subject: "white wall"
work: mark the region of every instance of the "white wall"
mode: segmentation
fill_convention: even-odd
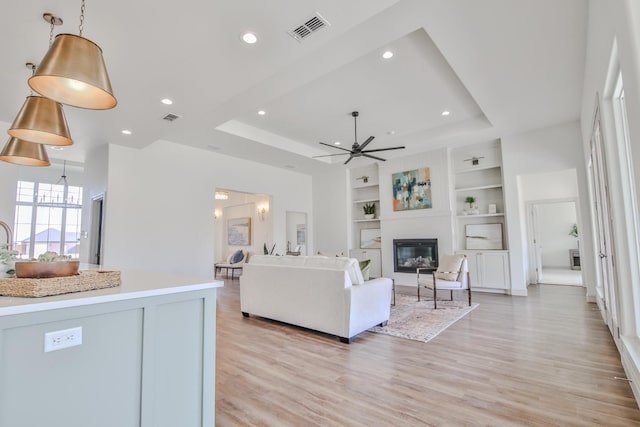
[[[573,224],[576,224],[577,219],[574,202],[558,202],[556,203],[542,203],[537,206],[540,245],[542,250],[541,261],[543,268],[560,268],[569,269],[571,265],[569,261],[569,249],[577,249],[577,239],[569,235]]]
[[[286,210],[311,211],[311,177],[302,174],[163,141],[159,141],[141,150],[112,145],[109,149],[108,198],[106,218],[106,231],[105,264],[125,268],[183,274],[212,278],[214,260],[225,255],[215,253],[214,239],[223,238],[215,234],[214,215],[214,188],[232,188],[239,191],[272,195],[274,201],[269,214],[273,216],[273,235],[278,247],[284,248],[286,244]]]
[[[380,215],[382,234],[382,276],[396,279],[396,284],[403,285],[415,286],[415,274],[393,273],[393,239],[410,238],[437,238],[439,255],[453,253],[453,222],[450,197],[449,161],[446,149],[440,149],[406,157],[396,158],[379,163]],[[429,166],[431,175],[433,208],[407,211],[393,212],[392,174]]]
[[[518,177],[522,175],[526,175],[575,169],[578,178],[580,223],[589,224],[588,188],[581,142],[582,138],[578,122],[574,122],[537,130],[528,133],[502,138],[504,182],[511,278],[512,295],[527,295],[528,259],[526,216],[522,189]],[[593,258],[588,255],[583,264],[583,277],[588,287],[588,292],[594,292],[594,281]],[[586,246],[591,244],[589,233],[583,233]]]
[[[308,219],[308,237],[312,235],[314,239],[314,246],[308,242],[307,247],[310,255],[319,251],[348,254],[348,248],[349,219],[348,210],[349,203],[347,193],[348,182],[346,168],[341,164],[335,164],[324,172],[313,176],[313,217]],[[310,227],[314,230],[311,234]]]

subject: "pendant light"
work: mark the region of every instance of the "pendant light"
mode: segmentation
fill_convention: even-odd
[[[10,163],[28,166],[36,166],[41,167],[46,166],[50,166],[50,162],[45,149],[45,145],[22,140],[11,137],[3,149],[0,153],[0,160]]]
[[[44,57],[34,76],[29,79],[29,84],[33,90],[46,97],[64,104],[82,108],[103,110],[115,107],[117,102],[114,96],[100,47],[96,44],[82,36],[85,6],[85,0],[82,0],[79,30],[79,35],[67,34],[59,34]]]
[[[36,96],[32,95],[28,96],[10,128],[7,132],[13,137],[27,141],[56,146],[67,146],[73,144],[64,113],[62,104],[47,98]],[[37,67],[31,63],[26,63],[27,67],[32,69],[33,74]]]

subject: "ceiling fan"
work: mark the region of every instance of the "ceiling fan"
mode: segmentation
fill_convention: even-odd
[[[357,118],[359,114],[357,111],[353,111],[351,114],[354,119],[354,127],[355,141],[352,146],[351,150],[320,142],[320,144],[324,145],[344,151],[344,153],[333,154],[329,155],[314,156],[314,158],[344,155],[349,154],[349,158],[343,163],[346,164],[356,157],[366,157],[381,161],[385,161],[387,160],[368,153],[376,152],[400,149],[404,149],[406,146],[400,146],[369,150],[364,150],[367,145],[374,139],[374,136],[369,136],[361,145],[357,141]]]

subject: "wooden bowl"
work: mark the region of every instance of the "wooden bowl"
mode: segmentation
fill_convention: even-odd
[[[40,262],[36,261],[17,261],[15,264],[16,277],[21,278],[43,278],[60,277],[78,275],[79,261]]]

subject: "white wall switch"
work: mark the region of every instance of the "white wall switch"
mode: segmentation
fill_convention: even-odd
[[[49,352],[71,347],[81,345],[82,343],[82,327],[74,328],[44,333],[44,351]]]

